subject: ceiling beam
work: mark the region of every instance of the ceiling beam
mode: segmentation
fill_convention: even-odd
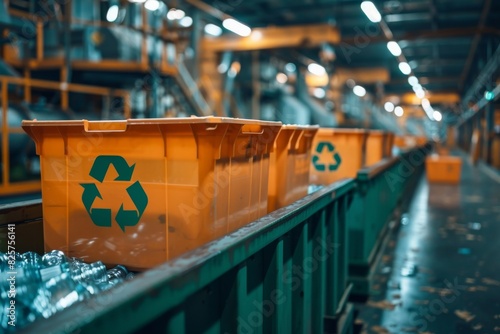
[[[407,32],[400,34],[394,33],[394,38],[399,41],[430,40],[473,36],[478,33],[482,35],[489,35],[500,36],[500,29],[492,27],[483,27],[479,28],[475,27],[465,27],[461,28],[450,28],[435,30],[426,30]],[[380,36],[368,37],[368,43],[387,42],[388,40],[385,36],[379,35]],[[341,39],[343,43],[354,44],[359,38],[359,36],[355,37],[347,36]]]
[[[470,47],[468,56],[465,63],[464,68],[461,75],[459,83],[459,88],[462,90],[469,75],[471,66],[477,50],[480,41],[482,36],[479,30],[484,27],[491,6],[492,0],[485,0],[482,11],[481,16],[478,23],[478,28],[477,26],[478,31],[474,36],[473,40]]]
[[[201,43],[202,49],[207,52],[238,51],[243,51],[298,47],[315,47],[321,45],[322,43],[339,44],[341,37],[338,29],[328,24],[309,25],[280,27],[256,28],[252,30],[252,34],[247,37],[241,37],[234,35],[228,35],[216,38],[211,38],[207,37],[203,38]]]
[[[432,105],[443,104],[456,104],[460,102],[460,96],[456,93],[452,92],[448,92],[434,93],[430,92],[432,93],[428,93],[426,97]],[[411,105],[420,105],[421,101],[413,92],[409,92],[402,95],[401,100],[404,104]]]

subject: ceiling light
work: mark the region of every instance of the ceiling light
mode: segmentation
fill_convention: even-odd
[[[486,91],[484,95],[485,99],[489,101],[493,100],[495,96],[494,97],[494,93],[490,91]]]
[[[223,26],[234,33],[239,35],[243,37],[248,37],[251,33],[251,28],[236,20],[231,18],[230,18],[223,20]]]
[[[408,63],[404,62],[400,62],[399,64],[399,68],[402,73],[406,75],[410,74],[411,72],[411,68]]]
[[[326,95],[326,93],[324,89],[322,88],[315,88],[313,91],[313,95],[317,98],[321,99],[325,97]]]
[[[413,85],[412,88],[414,92],[416,92],[420,90],[423,90],[423,87],[419,84],[415,84],[417,85]]]
[[[420,99],[423,99],[425,96],[425,91],[423,90],[418,90],[415,92],[416,96]]]
[[[185,12],[183,10],[179,9],[175,10],[175,19],[180,20],[185,17]]]
[[[285,66],[285,70],[288,72],[295,72],[296,68],[296,65],[293,63],[287,63]]]
[[[308,71],[313,74],[318,76],[325,75],[326,73],[326,69],[322,66],[318,64],[314,63],[312,63],[308,65]]]
[[[251,39],[255,41],[258,41],[262,39],[263,35],[261,31],[253,31],[251,34]]]
[[[421,101],[421,104],[424,109],[428,108],[430,107],[430,103],[428,99],[427,98],[423,98]]]
[[[396,56],[396,57],[401,55],[402,51],[400,47],[397,42],[393,41],[391,41],[387,43],[387,47],[391,53],[392,55]]]
[[[106,20],[109,22],[113,22],[117,20],[119,12],[119,7],[116,5],[114,5],[110,7],[109,8],[106,15]]]
[[[219,27],[219,26],[209,23],[204,28],[205,33],[210,35],[216,37],[220,36],[222,33],[222,28]]]
[[[442,120],[442,115],[439,111],[435,110],[434,109],[433,115],[432,113],[434,119],[439,122],[440,121]]]
[[[190,27],[192,25],[193,21],[193,20],[190,16],[186,16],[182,18],[179,22],[180,25],[184,27]]]
[[[363,1],[361,4],[361,8],[370,21],[377,23],[381,21],[381,15],[374,4],[370,1]]]
[[[129,2],[134,3],[143,3],[147,1],[145,0],[128,0]]]
[[[281,84],[285,84],[287,82],[288,78],[286,74],[281,72],[276,75],[276,81]]]
[[[160,2],[157,0],[147,0],[144,5],[145,8],[151,11],[156,11],[160,6]]]
[[[180,20],[185,16],[185,12],[183,10],[174,8],[172,8],[168,11],[167,15],[167,19],[170,20]],[[149,1],[151,0],[147,0]]]
[[[357,85],[353,87],[353,93],[358,96],[361,97],[362,97],[366,95],[366,89],[364,87]]]
[[[396,107],[395,107],[394,111],[395,115],[399,117],[403,116],[404,112],[403,108],[399,106],[398,106]]]
[[[414,76],[410,76],[408,79],[408,81],[411,86],[415,86],[415,85],[419,84],[419,83],[418,79]]]
[[[395,106],[394,105],[394,104],[390,102],[386,102],[384,105],[384,109],[388,112],[390,112],[394,111]]]

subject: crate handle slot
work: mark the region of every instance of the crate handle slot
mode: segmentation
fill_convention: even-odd
[[[242,131],[242,134],[245,135],[260,135],[264,133],[264,129],[262,129],[262,130],[258,132],[252,131]]]
[[[105,122],[99,121],[90,122],[86,120],[84,120],[84,128],[86,132],[125,132],[127,129],[127,122],[125,121],[109,121]]]

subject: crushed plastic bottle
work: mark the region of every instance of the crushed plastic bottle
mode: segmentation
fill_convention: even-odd
[[[134,274],[130,272],[123,266],[119,265],[109,270],[101,261],[88,264],[77,258],[67,257],[62,251],[54,250],[42,256],[34,252],[18,253],[9,256],[0,252],[0,332],[10,333],[24,327],[40,318],[47,318],[60,311],[90,296],[110,289],[118,284],[133,278]],[[15,327],[8,324],[12,314],[11,300],[15,300]],[[15,275],[15,299],[12,298],[12,284],[9,279],[11,275]]]

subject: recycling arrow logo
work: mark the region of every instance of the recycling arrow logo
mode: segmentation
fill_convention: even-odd
[[[335,151],[335,147],[332,143],[328,142],[319,142],[316,148],[316,153],[312,158],[312,162],[317,171],[326,171],[327,165],[320,162],[320,155],[325,151],[332,153],[332,162],[328,164],[328,171],[336,171],[340,166],[342,160],[339,154]]]
[[[139,181],[137,181],[129,186],[126,190],[132,201],[136,205],[136,210],[125,210],[122,203],[114,219],[124,233],[125,227],[137,225],[147,206],[148,202],[148,197]],[[91,168],[89,175],[101,184],[104,180],[110,166],[113,165],[119,175],[113,181],[131,181],[135,165],[129,166],[126,160],[122,156],[102,155],[96,158]],[[97,226],[102,227],[112,227],[112,210],[109,208],[91,208],[96,198],[103,199],[96,183],[82,183],[81,185],[84,189],[82,196],[82,202],[93,223]]]

